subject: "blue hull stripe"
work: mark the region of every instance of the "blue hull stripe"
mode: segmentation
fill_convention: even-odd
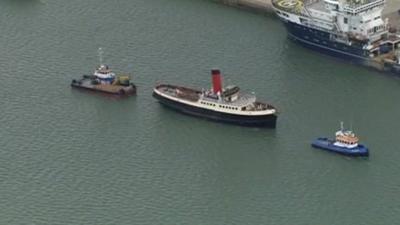
[[[315,140],[314,140],[311,145],[316,148],[340,154],[351,156],[369,156],[369,149],[362,145],[359,145],[356,147],[348,149],[348,148],[336,146],[333,144],[334,142],[333,140],[329,140],[326,138],[319,138]]]

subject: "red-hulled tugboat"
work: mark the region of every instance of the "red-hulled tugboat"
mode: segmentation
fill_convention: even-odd
[[[187,114],[212,120],[248,126],[265,127],[269,127],[276,128],[277,112],[276,108],[269,104],[257,101],[254,95],[240,93],[239,86],[229,86],[222,88],[221,74],[219,70],[215,69],[212,72],[213,89],[208,91],[194,89],[185,87],[167,84],[163,84],[157,85],[154,89],[153,96],[161,103],[180,112]]]

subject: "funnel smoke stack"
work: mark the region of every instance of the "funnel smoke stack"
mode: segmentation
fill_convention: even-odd
[[[217,92],[222,93],[222,80],[220,70],[216,69],[213,69],[211,72],[212,76],[213,90],[213,91],[215,94],[219,93]]]

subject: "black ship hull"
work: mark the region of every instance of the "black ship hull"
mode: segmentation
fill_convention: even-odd
[[[77,80],[73,79],[71,83],[71,87],[87,90],[96,92],[100,92],[108,94],[123,96],[135,95],[136,93],[136,86],[132,83],[126,86],[118,85],[113,85],[109,84],[105,85],[94,84],[92,83],[92,79],[85,77],[84,78]]]
[[[374,60],[369,56],[369,52],[363,49],[363,45],[354,43],[350,46],[346,44],[333,41],[330,40],[330,33],[305,26],[300,25],[292,22],[287,21],[283,21],[287,31],[290,39],[309,49],[350,62],[360,65],[369,67],[375,69],[379,71],[388,72],[398,75],[400,75],[400,65],[393,63],[386,63]]]
[[[153,92],[153,97],[157,99],[160,103],[170,108],[182,113],[189,115],[219,122],[227,123],[245,126],[256,127],[263,127],[276,128],[276,122],[277,118],[276,114],[264,115],[254,115],[250,116],[240,115],[236,115],[225,113],[217,112],[215,111],[193,106],[172,100],[164,97],[156,92]]]

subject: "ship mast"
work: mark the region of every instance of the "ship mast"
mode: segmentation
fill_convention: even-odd
[[[98,50],[99,62],[101,66],[103,63],[103,56],[104,52],[102,48],[100,47]]]

